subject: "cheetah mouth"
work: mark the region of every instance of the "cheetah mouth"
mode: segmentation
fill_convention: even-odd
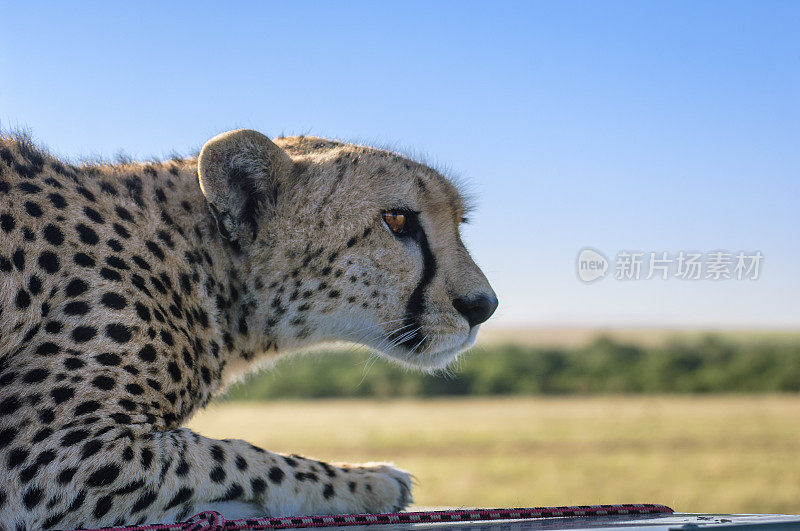
[[[469,332],[453,333],[435,332],[429,335],[430,338],[421,349],[419,346],[410,348],[402,344],[383,351],[387,355],[405,365],[424,370],[430,370],[443,369],[455,361],[460,354],[472,347],[475,343],[479,326],[470,327]]]

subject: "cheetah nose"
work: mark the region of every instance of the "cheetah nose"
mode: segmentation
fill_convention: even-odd
[[[486,321],[494,312],[498,305],[498,300],[496,296],[481,293],[476,295],[464,297],[460,297],[453,300],[453,305],[459,313],[463,315],[467,320],[471,328]]]

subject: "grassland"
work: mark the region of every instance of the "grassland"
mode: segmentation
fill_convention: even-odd
[[[681,511],[726,512],[800,512],[800,397],[788,395],[633,396],[576,398],[531,397],[372,401],[356,400],[282,401],[263,403],[220,403],[194,418],[190,426],[207,436],[243,438],[273,451],[294,452],[328,460],[354,461],[390,460],[415,474],[419,482],[414,495],[419,506],[515,506],[634,502],[661,502]]]

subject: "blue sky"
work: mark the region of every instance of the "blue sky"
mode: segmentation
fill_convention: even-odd
[[[240,127],[256,128],[270,135],[306,133],[395,147],[420,154],[469,181],[480,205],[464,237],[501,297],[496,325],[721,326],[800,327],[800,102],[800,4],[793,2],[239,2],[43,3],[0,1],[0,125],[27,128],[54,152],[71,157],[125,153],[138,157],[191,151],[220,131]],[[613,259],[619,251],[760,250],[765,256],[759,281],[616,280],[610,277],[588,285],[577,280],[575,261],[580,249],[589,245]]]

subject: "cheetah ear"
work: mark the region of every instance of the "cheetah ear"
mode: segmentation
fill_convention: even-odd
[[[221,234],[233,243],[239,245],[243,239],[253,239],[257,231],[259,217],[277,201],[281,181],[291,170],[292,162],[288,155],[264,135],[256,131],[240,129],[220,134],[209,140],[203,147],[198,159],[198,176],[201,189],[209,204]]]

